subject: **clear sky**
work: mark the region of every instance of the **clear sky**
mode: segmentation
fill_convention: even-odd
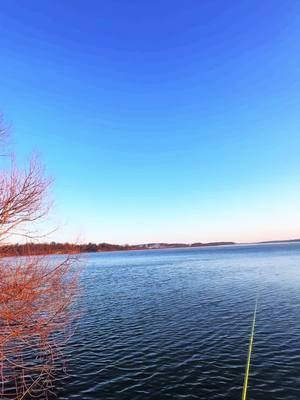
[[[300,237],[300,2],[293,0],[190,1],[164,0],[143,1],[115,0],[70,0],[32,1],[2,0],[0,15],[0,109],[12,127],[13,140],[20,162],[33,150],[39,151],[49,174],[55,178],[53,193],[56,205],[52,217],[61,227],[53,238],[60,241],[73,240],[121,243],[214,241],[219,240],[249,241]]]

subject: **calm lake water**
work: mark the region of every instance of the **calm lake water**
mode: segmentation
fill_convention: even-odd
[[[272,399],[296,400],[300,398],[300,243],[278,244],[181,249],[95,254],[86,255],[82,282],[84,289],[82,300],[82,315],[76,332],[67,347],[68,367],[69,376],[58,382],[56,390],[59,399],[143,400],[148,399],[166,400],[171,399],[241,399],[242,388],[252,320],[256,297],[259,292],[256,329],[249,382],[249,399],[261,400]]]

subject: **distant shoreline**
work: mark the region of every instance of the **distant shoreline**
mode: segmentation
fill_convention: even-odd
[[[288,239],[284,240],[276,240],[266,241],[256,242],[256,244],[265,244],[278,243],[295,242],[300,242],[300,239]]]
[[[50,243],[38,243],[16,244],[12,244],[0,246],[0,257],[11,256],[45,255],[52,254],[69,254],[94,253],[120,251],[132,251],[162,249],[183,248],[216,246],[229,245],[234,245],[237,243],[231,242],[217,242],[201,243],[199,242],[190,244],[182,243],[151,243],[131,245],[118,245],[106,243],[101,243],[97,244],[93,243],[83,244],[61,243],[52,242]]]
[[[0,246],[0,257],[18,256],[41,255],[77,254],[86,253],[96,253],[122,251],[156,250],[163,249],[186,248],[201,248],[219,246],[226,246],[258,244],[286,243],[291,242],[291,243],[300,242],[300,239],[291,239],[289,240],[276,240],[247,243],[225,242],[209,242],[207,243],[197,242],[189,244],[183,243],[150,243],[134,245],[118,245],[106,243],[101,243],[97,244],[93,243],[83,244],[61,243],[54,242],[46,243],[9,244]]]

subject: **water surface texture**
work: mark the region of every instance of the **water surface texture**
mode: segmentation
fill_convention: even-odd
[[[59,399],[139,400],[144,399],[241,399],[243,381],[253,312],[256,298],[259,294],[255,337],[249,381],[249,399],[261,400],[270,399],[296,400],[300,398],[300,243],[295,243],[140,251],[132,252],[92,254],[85,257],[85,267],[83,275],[82,315],[77,329],[67,348],[69,376],[57,382],[56,389]]]

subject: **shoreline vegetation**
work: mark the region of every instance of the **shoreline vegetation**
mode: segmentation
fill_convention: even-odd
[[[19,244],[8,244],[0,246],[0,257],[36,255],[65,254],[93,253],[100,252],[124,251],[141,250],[160,249],[175,248],[202,247],[214,246],[233,245],[237,243],[231,242],[217,242],[201,243],[199,242],[190,244],[182,243],[153,243],[129,245],[130,244],[121,245],[105,243],[90,243],[84,244],[62,243],[55,242],[45,243],[33,243]]]
[[[17,259],[4,259],[5,256],[31,255],[36,249],[31,244],[23,245],[13,244],[13,239],[21,236],[23,241],[34,241],[39,222],[46,222],[51,208],[49,193],[51,181],[44,172],[44,166],[34,154],[24,166],[18,167],[15,154],[10,147],[8,131],[3,125],[0,113],[0,244],[0,314],[0,399],[23,400],[37,398],[48,399],[52,393],[57,373],[63,374],[65,370],[64,349],[68,340],[73,333],[78,313],[76,309],[80,288],[78,284],[80,269],[76,267],[78,261],[68,255],[56,260],[33,257]]]
[[[47,243],[33,243],[19,244],[8,244],[0,246],[0,257],[21,256],[37,255],[66,254],[92,253],[103,252],[124,251],[143,250],[177,248],[206,247],[215,246],[237,245],[242,243],[230,242],[211,242],[205,243],[197,242],[189,244],[185,243],[152,243],[129,245],[130,244],[121,245],[105,243],[97,243],[78,244],[53,242]],[[287,240],[278,240],[257,242],[252,244],[262,244],[286,242],[299,242],[300,239],[291,239]]]

